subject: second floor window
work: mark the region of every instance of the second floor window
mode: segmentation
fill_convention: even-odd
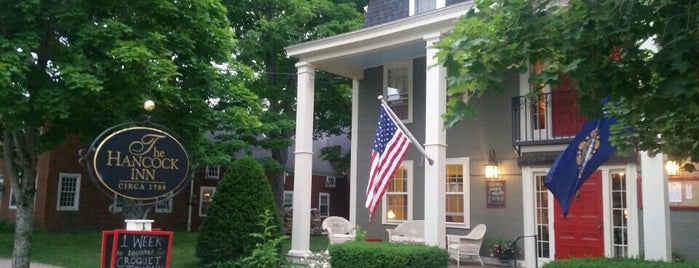
[[[413,88],[412,75],[412,61],[407,61],[401,63],[386,65],[384,69],[384,99],[392,110],[403,123],[412,123],[412,92]]]
[[[206,166],[205,174],[205,178],[210,179],[219,179],[220,167],[221,166]]]
[[[419,14],[436,9],[437,0],[411,0],[414,1],[415,9],[415,14]]]

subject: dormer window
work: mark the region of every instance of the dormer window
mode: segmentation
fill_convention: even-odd
[[[408,0],[410,1],[409,8],[409,12],[411,16],[427,12],[435,9],[444,7],[446,2],[445,0]]]

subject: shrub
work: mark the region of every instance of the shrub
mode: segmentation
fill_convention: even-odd
[[[430,267],[448,267],[449,261],[449,257],[447,251],[441,248],[422,245],[411,245],[388,243],[377,243],[357,242],[352,241],[341,244],[334,245],[329,248],[330,258],[330,267],[337,268],[354,267],[373,268],[377,268]]]
[[[657,261],[647,261],[638,259],[624,258],[572,258],[574,259],[557,260],[547,263],[542,267],[549,268],[563,268],[574,267],[597,268],[605,268],[609,267],[622,268],[641,268],[645,267],[662,268],[696,267],[698,266],[685,263],[677,263]]]
[[[280,229],[281,218],[276,210],[270,186],[259,163],[251,157],[244,157],[232,163],[224,177],[219,181],[215,195],[207,211],[207,216],[202,224],[196,247],[196,255],[204,265],[222,261],[237,260],[251,255],[258,242],[258,238],[249,235],[256,233],[261,234],[267,232],[260,216],[266,211],[271,211],[271,221],[274,227],[273,236],[278,238],[282,233]]]
[[[275,236],[279,227],[274,224],[273,212],[266,210],[264,214],[260,216],[262,222],[259,223],[261,227],[264,227],[264,232],[250,234],[251,237],[257,238],[259,242],[256,246],[251,255],[241,259],[215,262],[204,266],[206,268],[222,268],[257,267],[280,267],[285,261],[278,249],[280,248],[283,241],[288,238],[287,235]]]

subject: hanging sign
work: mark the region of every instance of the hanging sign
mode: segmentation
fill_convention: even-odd
[[[117,131],[108,136],[98,145],[92,160],[94,172],[99,181],[109,190],[124,197],[136,200],[156,199],[172,192],[180,187],[187,179],[189,175],[189,161],[187,153],[179,141],[167,133],[158,129],[145,127],[132,127]]]

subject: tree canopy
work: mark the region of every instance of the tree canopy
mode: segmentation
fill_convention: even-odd
[[[363,6],[359,0],[259,0],[224,0],[233,31],[241,38],[234,52],[236,59],[252,68],[259,77],[250,86],[251,90],[258,95],[264,108],[259,117],[262,124],[239,134],[247,135],[248,143],[270,151],[273,159],[265,163],[273,163],[277,170],[273,186],[273,190],[278,208],[282,207],[284,172],[289,148],[293,143],[292,137],[295,133],[296,99],[297,74],[295,66],[296,60],[286,56],[284,47],[361,28],[363,21]],[[315,77],[315,108],[314,125],[316,133],[342,134],[351,123],[351,115],[345,112],[351,107],[351,81],[325,73],[317,73]],[[269,172],[271,164],[265,167]]]
[[[669,0],[658,1],[576,0],[565,1],[495,0],[475,0],[475,7],[459,19],[452,32],[437,45],[440,50],[439,59],[448,69],[449,97],[445,125],[449,127],[475,114],[476,109],[464,101],[464,96],[480,95],[487,90],[500,90],[504,72],[513,68],[525,73],[538,63],[543,64],[543,71],[539,73],[530,72],[530,84],[559,84],[562,73],[576,82],[580,98],[577,103],[581,111],[589,117],[599,116],[602,112],[601,101],[607,95],[613,100],[604,107],[605,115],[617,117],[617,124],[612,127],[612,144],[622,149],[646,150],[652,153],[663,152],[675,159],[699,161],[699,5],[697,1]]]
[[[107,127],[120,123],[144,120],[143,102],[148,99],[155,101],[156,109],[150,114],[155,122],[165,125],[178,133],[193,158],[204,158],[208,140],[203,132],[229,126],[246,127],[257,122],[248,114],[258,106],[256,99],[243,85],[251,76],[250,70],[232,60],[230,54],[234,47],[234,36],[230,30],[224,7],[220,2],[200,0],[167,1],[163,0],[127,1],[78,0],[72,1],[39,1],[10,0],[0,2],[0,124],[5,176],[9,179],[17,204],[16,236],[14,250],[15,267],[29,267],[37,158],[39,153],[50,150],[68,136],[78,135],[88,142]]]

